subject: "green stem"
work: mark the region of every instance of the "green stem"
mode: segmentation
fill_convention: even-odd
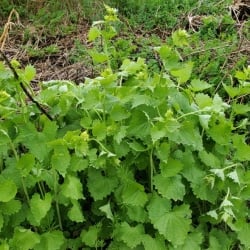
[[[104,39],[104,43],[103,46],[104,52],[107,56],[109,58],[108,46],[108,42],[107,39]],[[111,64],[110,59],[108,59],[107,64],[108,68],[111,69]]]
[[[56,209],[58,220],[60,230],[63,231],[62,223],[61,218],[59,205],[57,199],[56,202]]]
[[[111,154],[111,155],[115,155],[115,154],[108,150],[101,142],[97,140],[92,138],[93,139],[88,140],[90,141],[94,141],[98,143],[105,152]]]
[[[223,171],[227,170],[234,167],[240,166],[240,163],[236,163],[231,165],[230,165],[224,168],[223,167]]]
[[[42,197],[44,200],[45,194],[45,193],[42,187],[40,182],[36,183],[38,184],[38,187]]]
[[[24,177],[22,175],[21,179],[23,190],[27,201],[29,205],[30,203],[30,201],[28,193],[27,188],[24,181]]]
[[[154,168],[153,155],[153,147],[150,152],[149,159],[150,159],[149,170],[149,185],[150,191],[152,194],[153,190],[153,178],[154,170],[155,166]]]
[[[195,111],[181,115],[182,116],[177,117],[177,120],[179,120],[183,118],[184,117],[191,115],[197,114],[202,112],[202,110],[198,110],[196,111]]]
[[[56,211],[58,219],[59,227],[62,232],[63,230],[61,217],[60,210],[58,200],[58,196],[57,191],[58,193],[57,187],[58,185],[56,175],[57,174],[55,170],[54,173],[54,189],[55,197],[54,197],[56,205]]]
[[[0,158],[0,174],[1,174],[3,170],[3,166],[4,162],[2,156]]]
[[[15,157],[16,161],[20,160],[19,159],[19,157],[14,145],[11,140],[11,139],[8,134],[4,131],[1,131],[8,137],[10,145]],[[29,205],[30,201],[26,185],[25,184],[24,178],[25,177],[21,176],[21,180],[23,189],[26,199]]]

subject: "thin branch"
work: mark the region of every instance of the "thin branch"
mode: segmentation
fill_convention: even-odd
[[[7,64],[8,66],[11,70],[13,74],[15,79],[19,81],[20,81],[20,85],[22,89],[26,95],[37,107],[49,120],[53,121],[53,118],[48,113],[42,106],[39,102],[35,100],[31,94],[26,88],[23,83],[20,79],[18,74],[14,67],[13,67],[8,59],[2,50],[0,48],[0,53]]]

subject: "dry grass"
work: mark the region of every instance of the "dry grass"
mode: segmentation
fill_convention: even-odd
[[[0,49],[3,50],[6,42],[9,35],[9,31],[11,30],[12,26],[18,24],[16,25],[21,25],[21,23],[20,21],[18,12],[14,9],[13,8],[9,15],[6,23],[5,23],[3,31],[0,37]],[[13,16],[17,17],[16,18],[16,23],[14,22],[12,22]]]

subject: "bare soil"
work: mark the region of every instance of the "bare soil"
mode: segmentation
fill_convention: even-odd
[[[33,24],[28,20],[21,20],[22,25],[17,25],[14,23],[9,31],[7,39],[4,44],[3,50],[9,60],[16,59],[20,62],[22,67],[24,67],[29,64],[33,65],[36,69],[37,73],[34,83],[44,81],[53,80],[70,80],[76,82],[76,83],[83,82],[86,77],[94,77],[93,68],[89,63],[89,58],[83,58],[76,60],[72,60],[72,55],[77,51],[75,42],[77,41],[85,47],[88,48],[92,45],[87,42],[87,35],[91,24],[87,20],[81,19],[77,24],[71,25],[74,31],[68,32],[60,31],[58,26],[54,35],[45,27]],[[242,55],[244,55],[250,58],[250,44],[246,37],[242,36],[242,29],[244,24],[244,20],[237,20],[236,25],[239,34],[240,40],[238,49],[231,54],[229,59],[231,59],[233,66]],[[187,28],[192,30],[199,29],[200,21],[196,28],[195,18],[200,16],[196,16],[191,18],[187,17],[189,24]],[[157,35],[164,40],[168,34],[166,31],[156,29],[149,32]],[[57,51],[39,54],[39,51],[44,51],[44,48],[55,44]],[[133,32],[139,37],[142,36],[146,38],[148,34],[147,34],[142,31],[138,30]],[[239,8],[243,7],[246,8],[246,5],[237,5],[234,9],[234,13],[239,13]],[[0,20],[0,27],[4,27],[6,20]],[[29,49],[35,49],[36,53],[30,53]],[[245,13],[249,13],[244,9]]]
[[[88,22],[83,20],[74,27],[74,31],[67,34],[60,33],[55,35],[48,34],[43,27],[37,27],[28,22],[22,22],[22,25],[13,25],[9,33],[6,41],[3,50],[9,60],[16,59],[21,63],[22,67],[24,67],[28,64],[32,64],[36,69],[37,73],[35,82],[45,81],[54,79],[61,80],[71,80],[78,83],[84,81],[84,78],[92,76],[92,72],[89,66],[86,66],[84,60],[75,62],[70,57],[75,48],[75,41],[77,40],[82,44],[88,46],[87,39],[87,34],[90,26]],[[39,55],[39,50],[43,51],[43,49],[54,44],[58,51],[51,53],[43,53]],[[38,53],[29,53],[29,48],[34,49]],[[1,26],[4,27],[4,21],[0,22]]]

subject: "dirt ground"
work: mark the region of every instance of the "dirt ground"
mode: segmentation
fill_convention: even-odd
[[[81,22],[74,27],[74,31],[64,35],[59,34],[55,35],[48,34],[41,28],[35,26],[28,22],[21,22],[21,25],[12,25],[11,29],[4,45],[3,50],[9,60],[16,59],[20,62],[22,67],[24,67],[29,64],[33,65],[36,69],[37,73],[35,82],[45,81],[54,79],[61,80],[71,80],[77,82],[83,82],[85,77],[92,77],[92,72],[90,68],[85,65],[84,58],[80,61],[74,62],[70,57],[75,48],[75,42],[76,40],[85,46],[89,46],[87,42],[87,35],[90,25],[87,21],[82,20]],[[44,53],[40,55],[29,53],[29,48],[35,49],[38,52],[51,45],[56,45],[56,52],[50,53]],[[0,25],[3,27],[5,23],[0,21]]]
[[[14,23],[11,27],[6,40],[4,43],[3,50],[9,60],[16,59],[20,62],[22,67],[24,67],[29,64],[33,65],[36,69],[37,73],[34,83],[49,80],[71,80],[77,83],[84,81],[85,77],[94,77],[93,69],[89,63],[89,59],[83,56],[82,58],[76,60],[72,60],[72,56],[75,52],[77,56],[76,40],[84,47],[88,48],[92,45],[87,42],[87,35],[91,24],[87,21],[83,19],[78,21],[73,28],[75,30],[71,32],[56,32],[54,36],[42,26],[36,25],[26,20],[20,20],[21,24],[18,25]],[[239,49],[232,56],[239,55],[241,54],[249,56],[250,52],[250,43],[244,39],[241,40],[242,44],[239,44]],[[56,46],[56,51],[44,53],[44,49],[50,46]],[[4,27],[6,20],[1,20],[0,16],[0,27]],[[242,23],[238,20],[239,25],[238,29],[240,34]],[[159,36],[164,36],[167,34],[158,34],[158,31],[153,31]],[[30,53],[29,49],[35,49],[36,53]],[[238,4],[233,13],[238,13]],[[249,11],[249,5],[247,5],[247,10]],[[42,55],[38,52],[43,51]],[[235,61],[239,58],[236,56]]]

